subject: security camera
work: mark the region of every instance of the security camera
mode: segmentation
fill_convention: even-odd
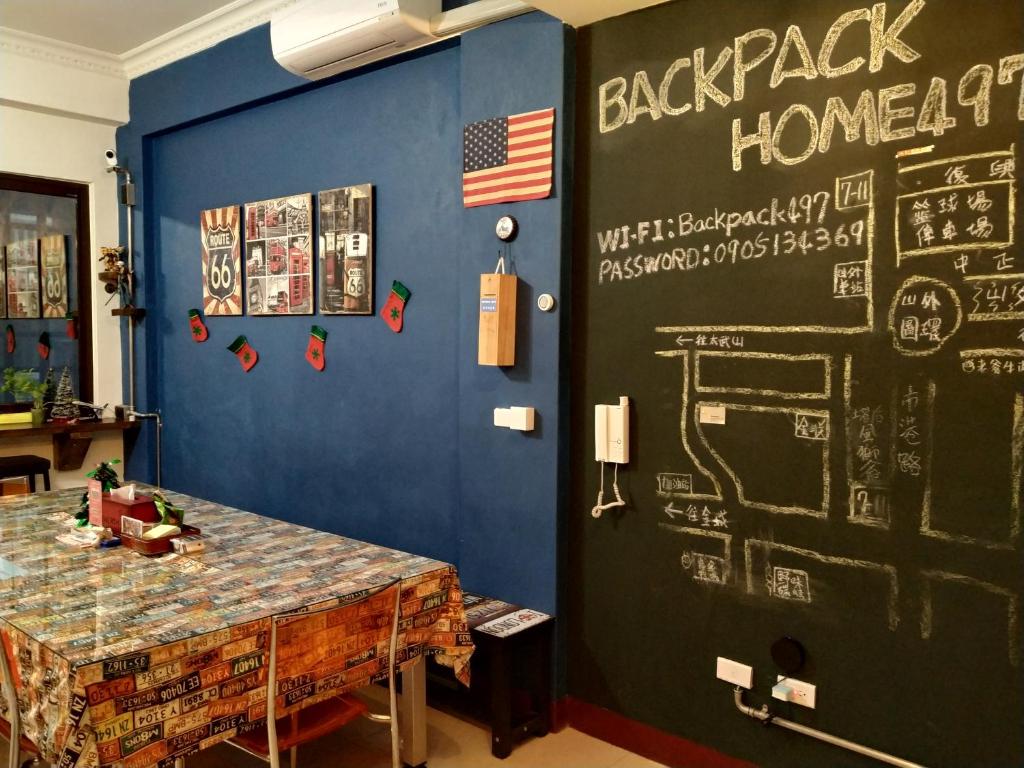
[[[107,166],[110,168],[116,167],[118,163],[117,152],[113,149],[107,149],[104,154]]]

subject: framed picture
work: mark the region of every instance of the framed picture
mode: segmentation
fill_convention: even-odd
[[[298,195],[245,204],[247,313],[254,315],[313,314],[312,277],[312,243],[311,194]]]
[[[65,246],[65,236],[61,234],[46,235],[40,239],[40,279],[43,309],[43,316],[47,318],[65,318],[68,312],[67,252]]]
[[[6,277],[8,318],[40,318],[40,307],[38,240],[24,240],[7,245],[7,268]]]
[[[242,315],[242,287],[240,217],[238,205],[206,210],[201,213],[200,229],[201,236],[203,289],[203,306],[205,315]]]
[[[7,247],[0,247],[0,281],[3,282],[4,288],[0,293],[0,318],[7,318],[7,302],[6,279],[6,271],[7,251]]]
[[[319,192],[318,306],[321,314],[373,314],[373,285],[372,184],[363,184]]]

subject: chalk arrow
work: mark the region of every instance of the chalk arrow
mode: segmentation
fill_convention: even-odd
[[[676,515],[683,515],[686,513],[684,511],[676,510],[671,502],[668,506],[664,507],[664,510],[669,517],[674,520]]]
[[[692,342],[692,338],[686,338],[682,336],[677,336],[674,342],[679,346],[683,346],[688,343]]]

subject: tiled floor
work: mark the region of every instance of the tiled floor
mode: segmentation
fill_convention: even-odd
[[[538,739],[532,739],[516,748],[505,761],[491,757],[489,732],[481,727],[431,708],[428,712],[428,768],[610,768],[659,768],[658,764],[570,728]],[[390,738],[387,726],[360,719],[338,732],[299,749],[298,768],[390,768]],[[222,744],[187,759],[187,768],[259,768],[267,764],[229,746]],[[0,741],[3,751],[0,761],[0,768],[8,768],[6,760],[7,744]],[[374,704],[375,711],[385,711],[379,705]]]

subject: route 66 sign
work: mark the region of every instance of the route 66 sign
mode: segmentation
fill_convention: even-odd
[[[64,235],[48,235],[41,238],[40,265],[40,279],[43,302],[43,316],[51,318],[64,318],[68,311],[67,266]]]
[[[372,197],[372,184],[363,184],[319,192],[319,236],[317,290],[320,314],[372,314],[373,282]]]
[[[242,297],[240,243],[240,216],[238,206],[204,210],[201,215],[201,231],[204,314],[209,315],[242,315]]]

